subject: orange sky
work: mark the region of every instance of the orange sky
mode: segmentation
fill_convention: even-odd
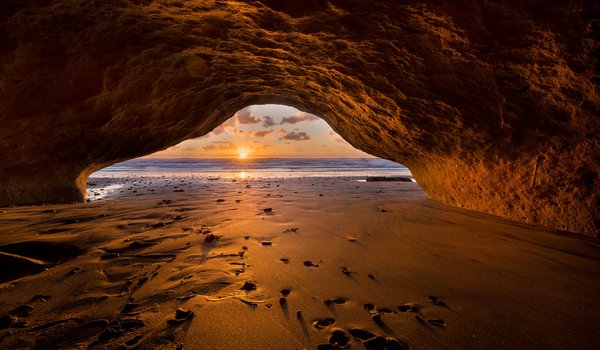
[[[153,154],[147,157],[160,158],[230,158],[244,156],[251,158],[263,158],[267,157],[280,158],[364,158],[372,156],[354,148],[333,131],[325,121],[313,115],[303,112],[291,107],[280,105],[254,105],[239,111],[232,117],[208,134],[200,138],[187,140],[177,145]]]

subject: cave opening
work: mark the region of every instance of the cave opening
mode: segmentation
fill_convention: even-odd
[[[161,179],[178,178],[182,185],[186,180],[215,181],[232,181],[257,179],[314,178],[342,178],[354,181],[393,181],[416,182],[407,167],[399,163],[377,157],[356,148],[343,138],[323,119],[290,106],[279,104],[263,104],[249,106],[238,111],[234,115],[205,135],[189,139],[155,153],[111,165],[90,175],[87,182],[88,201],[102,199],[114,194],[131,192],[141,195],[145,188],[137,188],[144,179],[156,178]],[[179,191],[181,186],[174,185],[174,190]]]

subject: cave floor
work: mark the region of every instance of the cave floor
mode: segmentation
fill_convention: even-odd
[[[115,179],[99,179],[92,190],[100,200],[77,204],[0,208],[0,348],[67,348],[302,349],[337,341],[341,346],[348,340],[352,349],[382,346],[417,349],[593,349],[600,345],[600,242],[431,202],[416,184],[395,182],[361,183],[338,178],[249,180],[211,182],[188,179],[128,179],[121,183]],[[362,338],[381,336],[363,343]]]

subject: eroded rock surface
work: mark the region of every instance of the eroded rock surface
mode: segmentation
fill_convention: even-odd
[[[351,144],[374,155],[406,164],[430,197],[448,204],[597,237],[600,220],[599,64],[599,4],[595,1],[407,1],[326,0],[198,1],[171,0],[103,1],[76,0],[3,0],[0,7],[0,205],[82,200],[88,174],[113,163],[155,152],[189,138],[204,135],[245,106],[264,103],[284,103],[323,118]]]

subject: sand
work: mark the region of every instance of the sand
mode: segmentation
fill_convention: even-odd
[[[122,188],[116,180],[97,179],[92,186],[92,197],[101,199],[89,203],[0,208],[0,348],[189,349],[333,349],[347,345],[354,349],[538,349],[591,349],[600,347],[600,242],[439,204],[428,199],[415,182],[359,182],[338,178],[333,179],[206,181],[191,179],[130,178]]]

